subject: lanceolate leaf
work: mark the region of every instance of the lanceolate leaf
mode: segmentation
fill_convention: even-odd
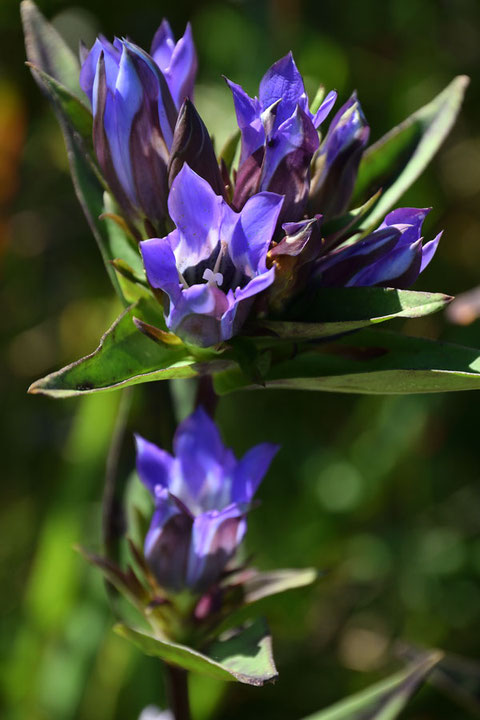
[[[114,230],[108,226],[109,220],[99,219],[105,211],[110,211],[104,205],[104,184],[92,157],[89,152],[91,145],[91,116],[83,101],[84,97],[78,85],[79,63],[58,34],[49,24],[30,0],[25,0],[22,4],[22,15],[25,32],[27,53],[33,77],[51,101],[63,132],[73,182],[77,196],[102,255],[108,273],[115,289],[125,306],[129,304],[124,295],[111,261],[119,257],[133,265],[135,252],[139,259],[138,251],[134,250],[127,236],[118,228]]]
[[[216,391],[220,394],[257,386],[374,394],[397,394],[437,392],[455,390],[480,389],[480,350],[365,328],[355,333],[345,334],[347,325],[339,323],[335,333],[343,336],[329,342],[305,340],[305,336],[292,339],[273,337],[254,338],[257,343],[255,366],[259,371],[258,377],[246,363],[237,359],[235,344],[223,352],[214,348],[203,350],[172,341],[165,327],[160,306],[150,298],[142,298],[123,313],[105,335],[96,351],[72,364],[34,383],[29,392],[62,397],[113,389],[155,380],[186,377],[202,374],[213,374]]]
[[[271,365],[264,378],[265,387],[331,391],[368,394],[405,394],[480,389],[480,351],[469,348],[376,330],[363,330],[331,343],[306,344],[299,346],[296,356],[293,348],[285,349]],[[254,387],[249,379],[238,369],[228,369],[215,375],[214,383],[217,393],[224,394],[243,388]]]
[[[277,673],[272,654],[271,639],[265,621],[258,619],[243,629],[212,644],[204,654],[191,648],[149,635],[145,632],[122,625],[115,626],[116,632],[135,644],[146,654],[160,658],[170,664],[176,665],[187,670],[201,673],[220,680],[233,681],[259,686],[276,679]]]
[[[379,683],[378,683],[355,695],[339,702],[333,706],[308,717],[303,720],[393,720],[399,716],[413,694],[443,656],[438,650],[426,654],[422,660],[409,666],[404,670]]]
[[[327,288],[318,290],[315,295],[297,303],[288,314],[289,321],[264,321],[261,325],[279,337],[295,339],[317,339],[331,337],[396,318],[417,318],[436,312],[444,308],[453,298],[440,293],[429,293],[370,287],[363,288]],[[302,318],[302,322],[296,322],[294,318]]]
[[[130,385],[162,379],[194,377],[198,373],[197,361],[183,344],[179,345],[157,344],[138,330],[133,321],[134,317],[164,328],[163,319],[160,306],[154,308],[153,302],[143,299],[126,310],[104,335],[98,348],[91,354],[57,372],[51,374],[33,384],[28,392],[60,397],[65,397],[104,390],[109,390]]]
[[[80,67],[78,59],[59,34],[40,12],[34,3],[30,0],[23,0],[20,6],[25,38],[27,54],[29,61],[56,80],[74,95],[83,101],[85,98],[79,84],[79,77]]]
[[[251,604],[270,596],[282,593],[286,591],[310,585],[318,579],[320,573],[314,568],[307,568],[303,569],[285,569],[268,572],[261,572],[254,570],[246,571],[247,576],[243,581],[242,585],[244,593],[244,600],[245,604]]]
[[[441,145],[451,129],[459,111],[469,79],[465,76],[458,76],[434,99],[380,139],[366,151],[360,164],[354,196],[354,203],[370,196],[379,189],[383,188],[382,194],[366,220],[370,226],[380,221],[424,170]]]
[[[92,130],[93,120],[91,112],[83,102],[75,95],[49,75],[32,63],[26,63],[29,65],[33,75],[37,82],[45,91],[47,95],[54,105],[62,112],[65,119],[73,130],[78,132],[88,149],[92,149]]]

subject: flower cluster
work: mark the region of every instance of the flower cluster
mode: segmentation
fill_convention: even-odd
[[[369,128],[355,92],[337,112],[324,133],[323,126],[338,97],[333,90],[312,107],[291,52],[277,62],[263,75],[257,97],[250,98],[239,85],[229,80],[241,141],[238,167],[233,171],[216,158],[210,135],[192,102],[197,63],[190,25],[176,45],[169,24],[164,20],[153,40],[150,55],[128,40],[98,38],[89,53],[84,49],[80,83],[91,102],[94,119],[94,145],[99,165],[131,231],[139,241],[147,280],[163,303],[167,328],[187,342],[206,347],[227,341],[240,332],[249,315],[281,309],[300,293],[324,286],[386,286],[404,288],[412,284],[434,255],[440,236],[423,245],[422,224],[428,210],[402,207],[389,213],[377,228],[367,226],[367,232],[347,221],[359,168],[369,140]]]
[[[159,585],[169,591],[177,592],[186,589],[199,593],[206,592],[221,579],[227,565],[236,552],[246,532],[246,516],[256,491],[278,449],[276,445],[264,443],[250,449],[241,460],[236,460],[232,451],[224,446],[216,425],[201,407],[176,428],[173,456],[137,435],[137,468],[140,478],[154,498],[155,510],[145,542],[145,558]]]

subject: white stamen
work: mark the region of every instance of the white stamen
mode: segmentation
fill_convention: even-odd
[[[177,268],[179,279],[185,290],[189,288],[189,286],[179,269]]]
[[[204,270],[203,279],[207,281],[208,284],[213,284],[219,287],[223,284],[223,276],[221,273],[212,271],[210,268]]]

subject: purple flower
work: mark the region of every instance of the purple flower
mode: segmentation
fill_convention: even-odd
[[[246,532],[246,514],[256,491],[278,449],[275,445],[264,443],[251,449],[238,461],[232,451],[224,446],[216,425],[200,407],[178,427],[174,439],[173,456],[137,435],[137,469],[141,480],[155,498],[155,511],[145,541],[145,557],[160,585],[169,590],[178,591],[187,588],[203,593],[220,579],[224,569],[235,553]]]
[[[139,47],[125,40],[116,39],[112,45],[105,38],[99,37],[85,59],[80,74],[81,86],[91,100],[94,119],[94,146],[101,169],[115,197],[130,220],[148,219],[150,225],[161,227],[166,216],[166,200],[168,192],[167,168],[176,120],[177,112],[166,81],[153,59]]]
[[[399,208],[387,214],[382,224],[377,229],[358,242],[340,247],[327,254],[316,262],[315,281],[322,286],[379,286],[401,288],[409,287],[430,262],[435,252],[442,234],[441,232],[432,240],[424,244],[421,235],[423,222],[430,209]]]
[[[168,21],[164,18],[153,39],[151,49],[151,55],[165,77],[173,99],[178,110],[186,98],[193,100],[193,92],[198,63],[190,23],[187,24],[183,37],[175,44],[175,39]]]
[[[235,207],[240,208],[251,195],[259,191],[269,190],[286,195],[282,214],[289,220],[299,219],[305,206],[309,188],[309,169],[311,160],[319,144],[317,129],[329,113],[336,99],[336,92],[330,92],[315,114],[311,113],[302,78],[290,53],[272,65],[262,79],[259,89],[259,98],[250,98],[239,85],[227,80],[233,95],[238,124],[242,134],[242,144],[240,162],[233,201]]]
[[[310,205],[313,212],[321,212],[323,216],[329,218],[342,214],[348,206],[353,190],[361,158],[369,137],[369,128],[367,124],[361,107],[355,92],[347,102],[336,114],[330,125],[326,136],[321,145],[315,164],[315,170],[311,185],[310,198]]]
[[[171,330],[189,342],[205,347],[227,340],[237,333],[244,322],[256,296],[273,283],[275,270],[266,266],[266,256],[283,202],[282,196],[266,192],[251,197],[239,214],[233,211],[223,198],[215,194],[209,184],[185,164],[173,182],[168,200],[169,215],[178,227],[165,237],[149,239],[140,243],[147,278],[152,287],[163,290],[168,297],[166,312],[166,323]]]

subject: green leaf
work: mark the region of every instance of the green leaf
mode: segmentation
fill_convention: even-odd
[[[142,269],[140,255],[125,232],[109,219],[101,219],[104,212],[112,212],[112,202],[105,191],[105,184],[90,152],[92,119],[91,114],[83,102],[85,98],[78,85],[79,63],[57,33],[48,23],[30,0],[22,2],[22,18],[24,23],[27,53],[33,77],[51,101],[63,133],[75,191],[100,250],[108,273],[115,289],[125,306],[129,306],[129,299],[124,292],[110,261],[119,258],[123,259],[137,271]]]
[[[176,665],[189,671],[198,672],[220,680],[233,681],[259,686],[276,679],[277,673],[272,655],[271,638],[264,620],[259,619],[234,634],[229,633],[226,637],[215,642],[208,648],[205,654],[184,645],[171,642],[165,639],[159,639],[142,631],[118,624],[115,629],[118,634],[131,641],[146,654],[160,658],[169,664]]]
[[[139,331],[135,326],[133,321],[135,317],[145,322],[164,327],[163,315],[157,301],[141,299],[135,304],[125,310],[101,339],[99,347],[91,354],[36,382],[29,388],[29,392],[57,397],[67,397],[105,390],[110,390],[140,383],[163,379],[193,377],[198,373],[197,362],[185,345],[162,345],[154,342]]]
[[[29,61],[62,85],[74,95],[82,101],[86,98],[79,85],[80,64],[78,59],[59,34],[45,18],[31,0],[23,0],[20,6],[22,20],[24,31],[27,54]]]
[[[368,329],[342,338],[333,343],[303,344],[295,356],[293,347],[289,353],[282,352],[277,362],[273,361],[270,369],[264,379],[266,387],[329,391],[368,394],[405,394],[480,389],[480,350],[382,331]],[[215,391],[220,395],[243,388],[252,387],[247,377],[236,367],[219,372],[214,378]]]
[[[219,159],[224,161],[226,168],[230,171],[234,161],[238,145],[239,145],[241,134],[239,130],[237,130],[228,137],[219,155]]]
[[[426,654],[422,660],[409,666],[404,670],[328,708],[306,718],[303,720],[394,720],[402,711],[416,690],[444,655],[438,651],[433,651]]]
[[[333,239],[338,242],[339,238],[347,234],[352,234],[361,224],[364,217],[375,204],[378,200],[382,191],[380,189],[361,206],[351,210],[344,215],[330,220],[322,224],[322,233],[323,237],[328,238],[327,247],[329,246]]]
[[[32,63],[27,63],[33,75],[40,87],[44,89],[51,102],[61,111],[65,119],[73,130],[79,133],[89,151],[93,149],[92,140],[92,134],[93,118],[91,112],[83,102],[75,95],[49,75]]]
[[[455,654],[447,653],[443,659],[436,665],[429,678],[429,683],[463,708],[469,717],[480,718],[480,666],[478,662]],[[403,659],[417,662],[423,656],[423,651],[411,645],[401,642],[397,647],[397,652]]]
[[[303,322],[297,322],[293,319],[285,321],[268,320],[262,322],[262,326],[279,337],[293,339],[317,339],[331,337],[396,318],[418,318],[441,310],[453,299],[449,296],[439,293],[431,293],[403,290],[368,287],[359,288],[324,288],[317,291],[314,296],[297,302],[286,316],[290,318],[301,317]]]
[[[247,577],[242,583],[245,604],[251,604],[270,596],[310,585],[318,579],[320,573],[314,568],[306,568],[304,569],[285,569],[268,572],[260,572],[255,570],[247,571]]]
[[[371,195],[382,186],[383,192],[379,200],[367,218],[369,225],[375,225],[397,202],[423,171],[436,153],[451,129],[459,112],[469,80],[467,76],[458,76],[435,98],[381,138],[366,151],[361,161],[354,193],[354,203]]]

